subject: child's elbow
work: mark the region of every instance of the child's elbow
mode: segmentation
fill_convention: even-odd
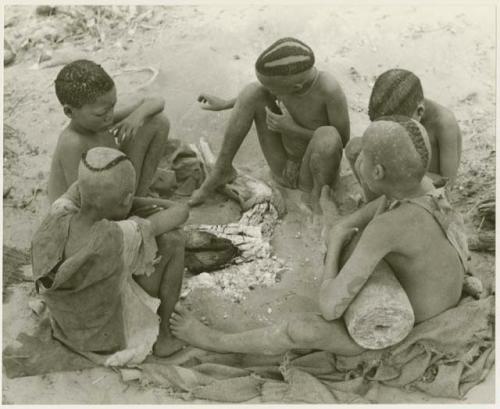
[[[322,316],[325,320],[330,321],[339,318],[334,313],[334,309],[332,304],[331,299],[328,299],[320,293],[319,300],[319,309]]]
[[[145,103],[149,105],[150,106],[154,107],[154,110],[158,113],[163,111],[165,106],[165,100],[163,97],[154,95],[155,96],[151,96],[144,98],[142,103],[145,104]]]
[[[165,106],[165,99],[162,97],[155,97],[154,100],[155,104],[158,108],[158,111],[162,112],[164,110]]]
[[[323,303],[320,299],[319,308],[320,312],[322,316],[325,320],[330,321],[337,319],[338,317],[334,314],[333,309],[329,303]]]

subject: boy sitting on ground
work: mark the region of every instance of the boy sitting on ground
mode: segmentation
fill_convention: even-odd
[[[161,98],[146,98],[114,111],[117,100],[114,82],[101,66],[89,60],[77,60],[63,67],[55,81],[55,91],[66,115],[71,120],[60,136],[52,160],[48,186],[48,196],[51,203],[63,194],[77,178],[78,164],[82,154],[92,148],[101,146],[120,149],[129,157],[136,171],[136,196],[146,196],[160,160],[164,153],[169,130],[169,122],[162,113],[165,101]]]
[[[420,122],[426,129],[430,145],[430,163],[427,175],[438,188],[447,183],[451,186],[456,179],[462,150],[462,138],[456,118],[450,110],[431,100],[424,98],[422,86],[418,77],[411,72],[403,69],[391,69],[380,75],[375,82],[369,101],[369,117],[372,122],[382,116],[399,115],[410,117]],[[346,155],[355,174],[359,172],[355,163],[360,150],[361,138],[353,138],[346,148]],[[376,197],[367,187],[363,186],[366,200],[369,201]]]
[[[341,318],[346,309],[373,272],[383,263],[387,263],[408,295],[417,323],[429,319],[456,305],[460,299],[467,255],[467,248],[461,220],[451,208],[442,192],[422,182],[427,169],[430,155],[424,142],[425,130],[415,121],[409,118],[383,118],[371,124],[364,134],[359,159],[360,176],[371,190],[382,196],[335,224],[330,233],[322,283],[319,294],[319,309],[321,316],[314,312],[297,314],[279,324],[238,333],[225,333],[205,326],[178,303],[170,321],[173,335],[197,347],[220,352],[263,354],[280,354],[292,349],[319,349],[342,355],[357,355],[365,350],[351,339]],[[355,230],[363,230],[351,254],[342,256],[343,249]],[[395,201],[386,210],[386,198]],[[348,258],[344,265],[340,267],[340,259]]]
[[[33,237],[32,246],[33,271],[36,288],[46,303],[50,312],[54,336],[74,350],[84,353],[95,352],[105,356],[105,365],[121,365],[139,363],[153,350],[155,355],[168,356],[182,347],[182,343],[171,335],[168,321],[180,293],[184,267],[184,235],[177,229],[188,217],[188,206],[178,204],[156,213],[146,219],[135,217],[128,218],[135,190],[136,176],[131,160],[123,153],[115,149],[99,147],[84,153],[79,165],[77,182],[71,188],[79,187],[81,207],[70,200],[75,192],[68,192],[53,203],[49,214]]]
[[[234,105],[214,169],[199,189],[193,193],[190,202],[192,206],[203,203],[215,189],[233,180],[236,173],[231,163],[254,122],[261,148],[274,178],[283,186],[294,189],[298,188],[311,193],[311,206],[316,213],[320,211],[318,203],[322,185],[333,185],[338,172],[343,148],[349,140],[350,127],[346,99],[340,85],[331,75],[316,68],[314,54],[310,47],[298,40],[291,38],[284,38],[275,42],[258,57],[255,66],[258,82],[247,85],[235,100],[226,102],[211,96],[201,96],[199,101],[205,104],[204,108],[216,110],[230,108]]]

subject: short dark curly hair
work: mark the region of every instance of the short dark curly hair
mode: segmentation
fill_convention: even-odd
[[[380,75],[376,80],[370,97],[368,111],[370,120],[374,120],[381,116],[396,115],[412,116],[419,104],[424,98],[422,86],[419,78],[413,73],[407,70],[401,69],[391,69]]]
[[[80,108],[85,105],[93,103],[100,96],[110,91],[114,86],[114,82],[112,79],[100,65],[88,60],[76,60],[64,66],[58,74],[55,83],[55,91],[59,102],[63,105],[69,105],[76,108]]]

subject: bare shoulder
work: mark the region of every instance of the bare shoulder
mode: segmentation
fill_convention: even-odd
[[[422,216],[414,212],[414,206],[409,206],[404,202],[400,206],[375,216],[370,222],[367,227],[370,227],[371,232],[381,241],[385,240],[396,241],[401,237],[402,233],[411,228],[411,225],[418,224],[418,219]]]
[[[68,127],[62,131],[57,144],[56,152],[59,156],[66,155],[78,152],[79,153],[85,149],[85,144],[83,138],[83,136]]]
[[[319,75],[318,82],[319,88],[326,97],[332,97],[334,98],[344,94],[339,82],[335,78],[334,76],[327,72],[323,71],[319,71]]]
[[[265,97],[270,95],[269,91],[263,86],[258,82],[251,82],[242,88],[238,96],[238,99],[248,100],[252,100],[252,99]]]
[[[457,122],[456,118],[454,114],[451,110],[436,102],[425,98],[425,108],[428,115],[429,122],[433,123],[437,126],[446,127],[452,126],[456,126]]]

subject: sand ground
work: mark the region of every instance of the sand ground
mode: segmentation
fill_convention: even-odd
[[[126,68],[151,66],[159,70],[159,75],[147,91],[160,93],[166,100],[166,112],[172,123],[171,137],[195,143],[202,136],[208,139],[213,149],[218,150],[229,112],[214,113],[201,110],[195,100],[201,91],[232,98],[247,83],[254,80],[253,63],[260,51],[279,37],[294,35],[314,48],[318,67],[335,75],[343,87],[349,102],[352,136],[360,136],[368,124],[367,105],[371,87],[376,76],[387,69],[395,67],[408,68],[421,77],[426,97],[437,101],[453,110],[460,124],[464,137],[464,151],[457,192],[453,195],[454,204],[465,214],[477,200],[493,191],[495,158],[495,10],[491,7],[448,6],[444,7],[374,6],[311,7],[299,6],[184,6],[156,8],[146,28],[109,39],[96,49],[92,49],[93,39],[66,42],[70,52],[81,53],[95,60],[116,76],[119,98],[126,98],[131,89],[145,79],[145,73],[126,74]],[[12,187],[4,202],[3,245],[26,251],[33,233],[47,209],[45,187],[51,158],[61,128],[67,123],[54,94],[52,83],[60,67],[32,70],[36,52],[19,53],[17,64],[4,69],[4,122],[19,132],[19,138],[10,142],[11,152],[4,165],[4,188]],[[273,243],[276,255],[285,260],[291,269],[276,287],[251,291],[243,303],[235,304],[208,291],[192,292],[186,301],[199,313],[208,310],[207,317],[215,326],[230,330],[272,322],[277,312],[313,309],[321,258],[317,231],[309,229],[311,219],[289,200],[289,213],[276,230]],[[3,378],[3,403],[179,403],[167,390],[123,383],[115,372],[102,368],[14,379]],[[3,344],[11,344],[20,331],[32,332],[37,322],[26,303],[33,292],[31,284],[21,282],[10,287],[3,303]],[[192,212],[189,222],[222,223],[239,219],[239,210],[236,204],[218,196]],[[253,128],[236,159],[238,165],[247,167],[256,176],[269,179]],[[382,403],[449,403],[453,401],[381,387],[372,398]],[[494,287],[494,256],[474,252],[472,265],[487,287]],[[465,403],[490,403],[494,401],[494,371],[486,380],[468,393]],[[34,10],[7,7],[6,18],[18,16],[17,30],[22,31],[25,20],[34,25],[34,17],[25,17]],[[345,162],[342,168],[344,186],[355,189]],[[20,43],[15,25],[6,31],[15,45]],[[273,291],[287,290],[286,296],[273,298]],[[224,312],[230,310],[234,319],[223,319]],[[471,218],[469,228],[476,228]]]

